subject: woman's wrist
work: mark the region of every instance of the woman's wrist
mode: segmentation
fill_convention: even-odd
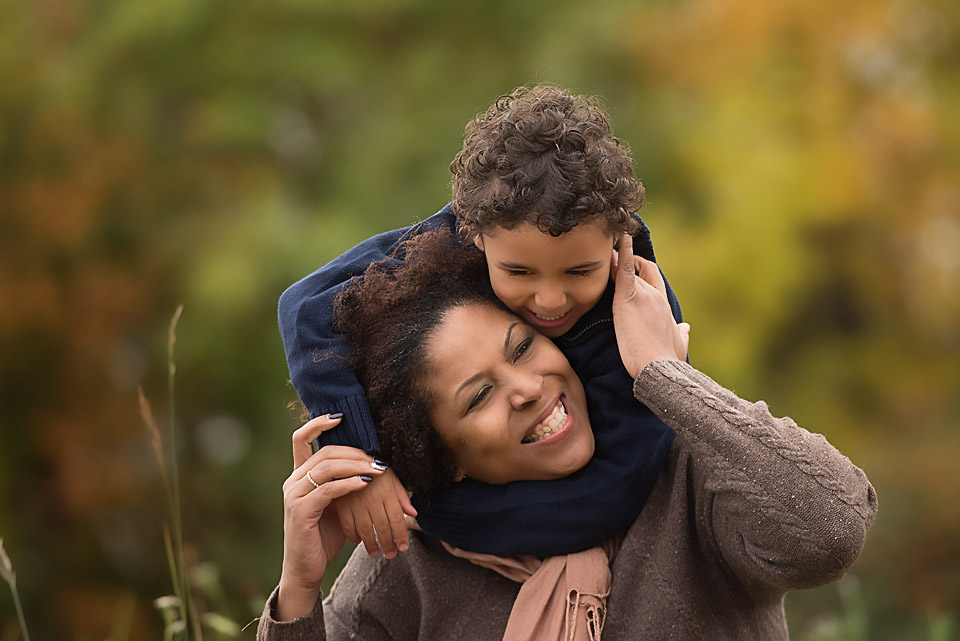
[[[319,586],[311,587],[305,587],[289,580],[282,576],[279,584],[276,608],[274,616],[277,621],[288,621],[307,616],[313,612],[321,593]]]

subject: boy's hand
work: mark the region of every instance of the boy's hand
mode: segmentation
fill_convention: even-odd
[[[383,474],[375,479],[360,491],[338,499],[336,505],[344,535],[354,543],[362,542],[369,556],[376,556],[382,550],[386,558],[395,558],[398,549],[405,552],[410,546],[404,514],[414,517],[418,514],[412,505],[405,489],[393,471],[388,468]]]

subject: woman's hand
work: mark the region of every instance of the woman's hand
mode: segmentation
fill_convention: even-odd
[[[329,562],[341,549],[345,540],[339,521],[331,504],[333,500],[362,489],[383,471],[373,465],[373,458],[359,449],[339,446],[327,446],[312,454],[311,444],[322,431],[333,427],[340,422],[325,415],[307,422],[293,434],[294,471],[283,484],[284,502],[284,557],[275,617],[282,622],[310,614],[320,595],[320,582]]]
[[[656,264],[633,254],[632,237],[624,233],[620,239],[618,253],[611,267],[611,276],[615,282],[613,306],[614,323],[620,355],[627,370],[634,379],[646,365],[655,360],[685,360],[687,355],[690,325],[686,323],[676,324],[670,307],[663,278]]]

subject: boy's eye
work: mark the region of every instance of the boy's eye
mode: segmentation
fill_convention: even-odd
[[[488,394],[492,386],[487,385],[482,387],[472,401],[467,409],[468,412],[473,409],[484,400]]]
[[[521,270],[511,269],[507,271],[508,275],[513,277],[517,277],[524,276],[528,275],[530,272],[526,270]]]
[[[592,270],[569,270],[567,273],[573,276],[582,277],[589,276]]]

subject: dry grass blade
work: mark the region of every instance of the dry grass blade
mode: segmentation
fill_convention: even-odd
[[[12,563],[4,548],[2,538],[0,538],[0,576],[9,584],[13,599],[22,636],[25,641],[31,641],[27,627],[19,594],[16,583],[16,575],[14,571]]]
[[[176,368],[175,362],[173,357],[176,338],[176,329],[180,318],[184,308],[183,304],[180,304],[172,317],[168,332],[168,353],[169,375],[171,379],[175,376]]]
[[[0,576],[13,587],[16,585],[16,576],[11,561],[4,548],[2,538],[0,538]]]
[[[162,439],[156,422],[153,415],[151,406],[143,390],[142,386],[138,386],[139,407],[142,420],[150,432],[152,440],[152,445],[157,456],[158,461],[163,469],[164,463]]]

